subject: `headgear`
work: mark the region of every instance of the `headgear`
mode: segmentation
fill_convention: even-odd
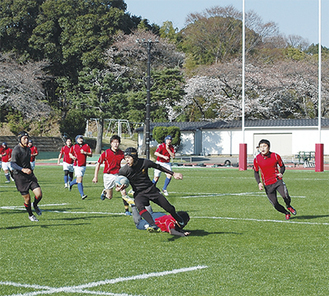
[[[124,156],[130,156],[135,160],[139,159],[138,158],[138,153],[136,149],[132,147],[128,147],[124,152]]]

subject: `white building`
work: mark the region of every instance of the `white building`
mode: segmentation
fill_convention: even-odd
[[[276,152],[283,156],[290,156],[298,154],[301,151],[315,151],[315,144],[319,143],[320,137],[317,119],[277,119],[275,120],[247,120],[245,123],[245,143],[247,143],[247,154],[252,155],[260,139],[268,139],[271,143],[271,150]],[[241,121],[218,121],[213,123],[205,122],[189,122],[185,123],[179,122],[157,123],[151,123],[151,134],[154,126],[176,126],[180,128],[181,132],[181,144],[177,152],[183,155],[239,155],[239,144],[243,142],[242,127]],[[324,155],[329,154],[329,119],[322,119],[321,137],[321,141],[324,145]],[[136,129],[138,133],[138,145],[141,146],[143,141],[143,128]],[[154,140],[150,146],[156,146],[157,144]]]

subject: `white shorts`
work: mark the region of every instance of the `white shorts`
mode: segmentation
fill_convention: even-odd
[[[35,161],[31,162],[30,161],[31,169],[34,170],[35,168]]]
[[[73,163],[71,164],[64,162],[63,163],[63,170],[66,171],[73,172],[74,170]]]
[[[86,166],[74,166],[74,169],[75,177],[83,177],[85,173],[86,169]]]
[[[11,171],[12,170],[11,163],[9,162],[2,162],[2,168],[4,171],[7,170]]]
[[[157,164],[159,164],[164,167],[168,169],[169,170],[171,170],[171,163],[167,163],[156,161]],[[155,169],[154,172],[154,177],[160,177],[161,173],[161,171],[157,169]]]
[[[107,189],[113,189],[111,188],[115,187],[115,180],[118,175],[119,174],[111,174],[106,173],[104,174],[103,175],[104,188]]]

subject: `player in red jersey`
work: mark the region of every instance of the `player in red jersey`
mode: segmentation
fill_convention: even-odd
[[[35,159],[36,157],[39,153],[37,147],[33,145],[33,141],[30,139],[29,138],[28,147],[30,148],[31,152],[31,160],[30,158],[31,165],[31,169],[34,170],[35,168]]]
[[[4,147],[0,146],[0,170],[1,172],[2,164],[2,154],[3,148]]]
[[[86,164],[87,156],[92,156],[92,152],[90,147],[88,144],[84,143],[84,139],[82,135],[79,135],[75,137],[76,144],[72,146],[69,153],[70,157],[74,160],[74,170],[76,179],[75,179],[70,182],[69,189],[71,191],[73,185],[77,184],[80,195],[83,200],[88,196],[84,194],[83,187],[83,177],[85,173],[86,169]]]
[[[60,161],[63,155],[63,161],[64,181],[64,186],[65,188],[69,188],[69,184],[73,179],[73,174],[74,170],[73,165],[73,160],[70,156],[69,154],[72,146],[72,140],[69,138],[67,138],[66,141],[66,145],[62,147],[58,157],[58,165],[60,165]]]
[[[104,189],[101,195],[101,199],[104,200],[105,198],[112,199],[113,195],[113,189],[115,186],[115,180],[118,175],[119,170],[121,167],[121,163],[124,158],[124,153],[119,147],[121,142],[121,138],[117,135],[113,135],[110,139],[110,144],[111,148],[103,152],[100,156],[96,165],[95,170],[94,177],[92,181],[94,183],[98,183],[98,175],[100,167],[103,163],[105,164],[103,172],[103,177]],[[131,215],[128,204],[124,199],[123,201],[126,215]],[[126,195],[124,191],[122,194]]]
[[[262,139],[259,143],[259,148],[260,152],[254,159],[254,175],[259,187],[259,190],[263,190],[264,187],[269,200],[276,210],[280,212],[285,214],[286,219],[289,220],[292,212],[293,216],[297,214],[296,210],[291,206],[291,199],[288,192],[286,185],[282,179],[283,174],[285,171],[285,166],[280,156],[280,155],[270,151],[270,143],[267,139]],[[287,210],[278,202],[277,197],[277,191],[282,196],[288,210]],[[259,171],[261,171],[261,175],[263,183],[260,181]]]
[[[170,160],[171,158],[175,158],[175,151],[173,146],[171,143],[173,138],[169,135],[165,137],[165,142],[159,145],[154,154],[156,157],[157,155],[156,163],[161,165],[169,170],[171,170],[171,165]],[[162,193],[166,196],[168,196],[168,193],[167,188],[170,182],[172,177],[171,175],[166,173],[166,177],[163,188],[162,189]],[[160,170],[155,169],[154,172],[154,177],[152,181],[155,185],[158,182],[161,172]]]
[[[2,159],[2,168],[5,174],[6,179],[5,183],[10,183],[10,174],[12,170],[11,165],[11,161],[12,149],[8,147],[6,142],[3,142],[2,145],[2,149],[1,153]]]
[[[176,220],[170,215],[160,212],[153,212],[153,211],[151,206],[147,206],[146,209],[150,213],[156,224],[160,228],[162,232],[167,232],[173,235],[180,236],[188,236],[191,232],[184,231],[183,228],[178,225]],[[148,229],[149,225],[147,221],[142,218],[134,204],[132,206],[133,219],[137,229],[142,230]],[[177,213],[182,217],[186,226],[190,219],[189,214],[184,211],[178,211]]]

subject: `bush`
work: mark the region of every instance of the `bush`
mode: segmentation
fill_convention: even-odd
[[[24,119],[21,113],[17,112],[13,112],[15,113],[9,113],[6,117],[10,131],[15,135],[24,130],[29,131],[30,131],[30,121],[24,120]]]

